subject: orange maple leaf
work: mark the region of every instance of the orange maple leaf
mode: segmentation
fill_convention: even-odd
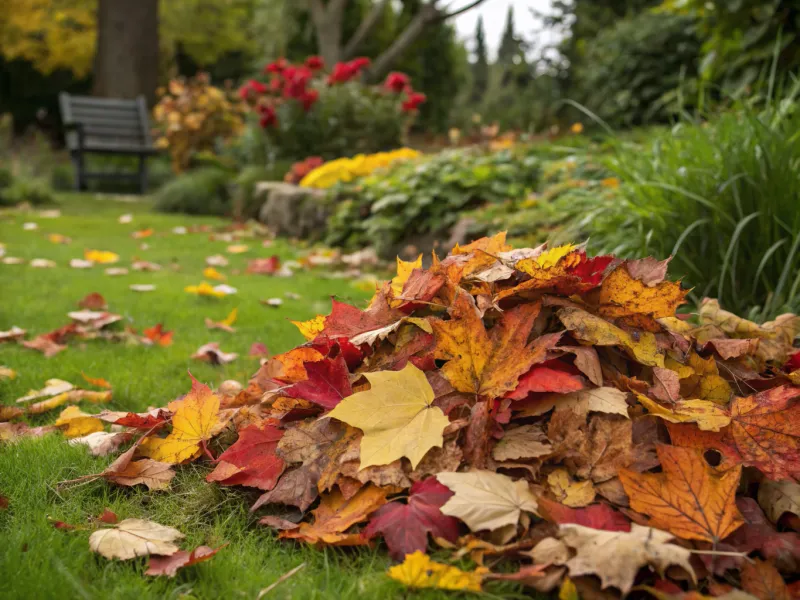
[[[445,321],[434,319],[430,321],[436,337],[435,358],[449,361],[440,370],[458,391],[496,398],[516,387],[519,377],[535,363],[544,360],[547,349],[536,344],[526,345],[528,337],[540,310],[539,302],[519,306],[505,312],[500,322],[487,332],[471,295],[460,289],[450,309],[451,320]]]
[[[624,469],[620,471],[619,476],[633,509],[650,516],[649,526],[671,532],[678,537],[716,543],[729,535],[745,522],[735,504],[735,495],[741,472],[741,465],[720,473],[712,469],[705,461],[701,451],[665,445],[657,445],[657,453],[664,472],[656,474],[638,473]]]
[[[363,487],[353,496],[349,500],[345,498],[339,489],[323,495],[319,506],[313,512],[315,518],[313,523],[302,523],[297,530],[286,531],[281,533],[280,537],[287,538],[300,539],[312,544],[321,543],[332,545],[360,545],[367,544],[369,540],[360,533],[344,533],[348,528],[357,523],[366,520],[369,515],[386,503],[387,490],[370,484]]]

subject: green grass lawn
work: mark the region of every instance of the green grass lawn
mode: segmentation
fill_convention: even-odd
[[[207,233],[173,235],[173,226],[224,225],[219,219],[154,214],[147,202],[125,203],[106,198],[62,196],[60,218],[46,219],[29,212],[0,212],[0,238],[9,256],[53,259],[59,265],[51,270],[0,264],[0,331],[15,325],[28,330],[28,339],[70,322],[66,316],[88,292],[100,292],[126,323],[138,329],[160,323],[175,333],[172,347],[131,346],[103,341],[71,341],[69,349],[49,359],[18,344],[0,344],[0,363],[19,372],[15,381],[0,381],[0,403],[11,404],[29,389],[40,389],[50,377],[82,384],[81,372],[111,381],[114,397],[107,409],[136,411],[165,404],[191,387],[187,371],[213,387],[228,378],[246,383],[259,364],[246,355],[252,342],[264,342],[274,354],[304,342],[289,319],[305,319],[329,311],[331,294],[359,305],[369,296],[347,280],[319,278],[319,273],[298,271],[291,279],[243,274],[248,259],[278,254],[284,261],[297,255],[288,242],[276,242],[272,248],[261,248],[261,239],[247,240],[249,253],[229,256],[230,266],[220,269],[239,293],[222,299],[195,297],[184,292],[185,286],[201,282],[205,256],[225,252],[228,242],[210,240]],[[0,510],[0,598],[252,598],[286,572],[305,561],[306,567],[270,592],[269,598],[320,598],[455,597],[445,592],[410,592],[384,575],[389,561],[383,548],[319,549],[277,540],[273,533],[257,524],[248,509],[257,493],[204,483],[209,464],[181,466],[169,492],[149,492],[142,486],[123,488],[99,481],[57,491],[57,482],[101,471],[115,457],[93,458],[84,447],[69,446],[60,434],[0,446],[0,493],[9,499],[9,510]],[[140,517],[178,528],[187,536],[182,548],[229,543],[213,560],[180,571],[174,579],[145,577],[146,560],[109,561],[89,551],[89,530],[65,531],[54,529],[47,517],[83,526],[107,506],[121,518]],[[129,267],[136,258],[162,264],[162,271],[109,277],[99,265],[88,271],[69,268],[70,258],[81,258],[86,247],[118,252],[121,266]],[[220,368],[189,359],[200,344],[217,340],[224,351],[240,353],[239,360]],[[219,320],[238,307],[237,333],[206,330],[204,317]],[[158,289],[146,294],[129,290],[131,283],[154,283]],[[52,232],[72,237],[70,245],[56,245],[46,238]],[[152,227],[156,234],[144,240],[131,239],[130,232]],[[268,297],[283,297],[284,305],[276,309],[257,302]],[[34,424],[53,423],[58,410],[35,419]],[[517,588],[500,585],[489,590],[505,597]],[[135,215],[131,224],[117,223],[123,213]],[[39,230],[23,231],[24,222],[37,222]],[[99,412],[100,406],[80,405],[87,412]],[[285,292],[300,294],[300,300],[287,299]]]

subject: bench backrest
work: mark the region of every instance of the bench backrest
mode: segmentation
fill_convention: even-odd
[[[89,147],[100,145],[123,148],[152,147],[146,102],[143,96],[131,100],[100,98],[72,95],[62,92],[59,96],[63,122],[67,124],[79,124],[83,127],[85,145]],[[67,147],[71,150],[77,150],[79,146],[78,133],[73,130],[66,134]]]

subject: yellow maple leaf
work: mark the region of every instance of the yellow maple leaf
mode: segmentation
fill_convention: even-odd
[[[401,297],[405,285],[414,269],[418,269],[422,267],[422,255],[421,253],[415,261],[405,261],[397,257],[397,275],[391,281],[392,296],[396,299]],[[399,299],[392,302],[398,305],[403,303]]]
[[[554,267],[566,256],[578,247],[572,244],[567,244],[547,250],[537,257],[530,260],[535,262],[539,267],[545,269]],[[527,259],[518,262],[519,268],[523,270]]]
[[[435,394],[423,372],[410,362],[402,370],[364,373],[371,386],[369,390],[357,393],[343,399],[328,415],[363,431],[364,435],[361,441],[360,469],[375,465],[386,465],[402,457],[410,459],[412,469],[416,467],[429,449],[443,446],[443,430],[450,422],[440,408],[432,406]]]
[[[603,280],[600,291],[600,303],[622,309],[623,314],[637,313],[648,314],[655,318],[662,318],[673,317],[678,306],[684,303],[688,290],[682,290],[679,282],[663,281],[652,286],[648,286],[641,281],[631,276],[626,265],[622,264],[618,267]]]
[[[482,567],[471,572],[463,571],[455,567],[432,561],[429,556],[418,550],[412,554],[406,555],[404,562],[389,569],[388,573],[389,577],[409,587],[418,588],[435,588],[453,590],[481,591],[481,582],[488,569]]]
[[[84,259],[100,264],[109,264],[116,263],[119,259],[119,255],[113,252],[92,249],[92,250],[84,250]]]
[[[77,406],[69,406],[62,411],[55,423],[55,427],[61,427],[64,431],[65,437],[70,438],[79,437],[104,430],[103,422],[99,419],[81,411]]]
[[[306,321],[291,321],[291,323],[295,325],[303,336],[308,340],[312,340],[324,329],[326,316],[324,315],[318,315],[311,319]]]
[[[194,458],[201,452],[203,443],[212,437],[214,429],[219,420],[218,416],[220,400],[209,388],[192,377],[192,389],[180,403],[172,419],[172,432],[165,438],[146,438],[138,448],[142,454],[156,461],[174,464]]]
[[[652,414],[672,423],[696,423],[700,430],[717,432],[731,423],[731,416],[726,409],[710,401],[694,399],[675,401],[670,408],[664,407],[646,396],[637,393],[638,401]]]
[[[207,282],[203,281],[198,286],[188,286],[184,288],[185,292],[201,296],[208,296],[217,298],[224,297],[225,293],[217,290]]]
[[[577,508],[586,506],[594,501],[596,494],[595,490],[591,481],[573,481],[566,469],[562,468],[557,468],[547,476],[547,482],[550,490],[559,502],[572,508]]]
[[[558,316],[567,329],[578,339],[599,346],[621,346],[627,349],[637,361],[645,365],[652,366],[664,367],[664,356],[658,349],[655,336],[649,332],[639,332],[638,341],[625,331],[617,327],[604,319],[577,308],[567,307],[558,311]]]
[[[466,254],[480,250],[486,253],[494,255],[511,250],[511,246],[506,243],[507,232],[503,231],[491,237],[484,237],[462,247],[457,244],[452,250],[451,254]]]
[[[233,325],[236,321],[238,316],[238,308],[234,308],[228,315],[225,319],[223,319],[220,323],[229,327]]]
[[[221,273],[214,268],[209,266],[204,269],[202,274],[204,278],[219,281],[225,281],[226,277]]]

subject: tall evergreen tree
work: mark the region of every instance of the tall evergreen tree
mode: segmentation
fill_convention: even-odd
[[[480,102],[488,87],[489,81],[489,68],[483,21],[482,16],[479,16],[475,34],[475,59],[472,65],[472,86],[471,97],[473,102]]]
[[[513,5],[509,5],[505,25],[498,51],[497,63],[506,64],[512,62],[514,55],[519,51],[519,41],[516,37]]]

